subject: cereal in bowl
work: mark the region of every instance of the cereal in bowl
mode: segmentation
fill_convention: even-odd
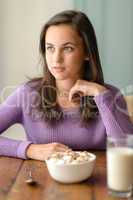
[[[85,151],[67,151],[65,152],[56,152],[54,153],[48,158],[49,162],[59,164],[74,164],[83,163],[90,160],[91,158],[91,154],[89,152]]]

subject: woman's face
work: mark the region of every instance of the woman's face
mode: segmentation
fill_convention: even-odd
[[[83,63],[86,57],[87,57],[84,48],[85,50],[82,39],[78,34],[71,26],[71,25],[62,24],[60,25],[53,25],[49,27],[46,33],[45,42],[46,55],[45,53],[48,68],[51,73],[55,78],[57,80],[61,80],[72,79],[74,80],[80,78],[82,73],[83,67]]]

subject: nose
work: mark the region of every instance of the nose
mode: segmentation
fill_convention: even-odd
[[[56,50],[53,55],[53,63],[55,64],[64,62],[63,61],[63,56],[60,50]]]

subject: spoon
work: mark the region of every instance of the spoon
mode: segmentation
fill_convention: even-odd
[[[36,185],[38,183],[33,179],[32,174],[30,169],[28,177],[25,182],[29,185]]]

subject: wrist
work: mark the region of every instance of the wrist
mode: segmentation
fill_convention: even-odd
[[[26,154],[27,158],[32,159],[36,148],[36,144],[30,144],[27,149],[26,152]]]
[[[108,89],[103,86],[99,86],[96,90],[95,92],[95,96],[100,95],[102,93],[106,92],[107,90]]]

